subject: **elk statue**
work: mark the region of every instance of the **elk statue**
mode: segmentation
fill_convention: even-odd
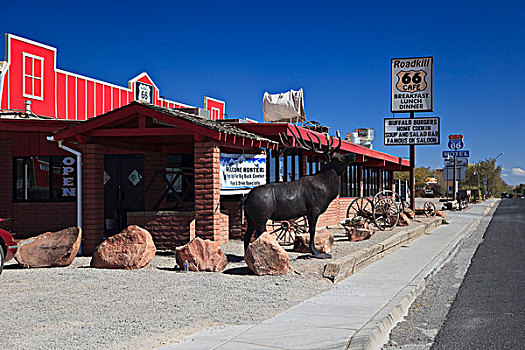
[[[348,165],[355,161],[355,154],[351,153],[343,155],[333,155],[341,146],[341,140],[338,135],[339,144],[333,149],[334,140],[331,138],[326,151],[322,151],[320,139],[314,134],[317,139],[317,146],[308,133],[309,143],[301,135],[301,131],[295,126],[298,136],[291,130],[296,145],[303,149],[326,157],[326,162],[318,173],[302,177],[296,181],[271,183],[253,188],[246,197],[244,203],[244,211],[247,222],[247,229],[244,236],[244,249],[246,250],[254,233],[257,239],[266,229],[267,220],[289,220],[306,215],[308,222],[310,238],[309,246],[314,258],[327,259],[331,258],[330,254],[319,252],[315,247],[314,242],[318,217],[327,210],[330,203],[339,195],[341,176]],[[284,146],[284,152],[288,152],[292,147],[285,137],[279,135]]]

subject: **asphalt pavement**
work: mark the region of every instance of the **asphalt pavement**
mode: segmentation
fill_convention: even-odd
[[[222,326],[209,328],[186,338],[182,342],[163,347],[164,350],[218,349],[222,350],[231,349],[376,349],[386,342],[389,332],[403,317],[416,296],[424,289],[427,282],[454,253],[462,240],[473,226],[480,222],[497,201],[491,200],[473,206],[466,211],[459,213],[450,212],[448,216],[449,224],[440,226],[429,234],[419,238],[337,284],[331,289],[299,304],[283,312],[272,318],[257,324],[237,326]]]
[[[432,349],[525,349],[525,199],[506,199],[501,201],[485,233],[483,241],[476,252],[442,329],[439,333]]]

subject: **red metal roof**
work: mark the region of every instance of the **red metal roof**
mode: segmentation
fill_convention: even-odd
[[[312,139],[317,141],[317,137],[326,148],[331,141],[334,145],[338,145],[339,141],[335,137],[326,135],[306,128],[287,123],[235,123],[233,125],[256,134],[262,135],[274,140],[279,140],[279,134],[285,135],[291,137],[293,136],[292,131],[296,134],[296,129],[300,132],[302,137],[308,141],[308,133]],[[359,156],[358,161],[365,161],[374,166],[385,166],[394,170],[399,170],[408,171],[410,166],[409,160],[371,149],[352,143],[346,140],[341,139],[342,144],[340,150],[354,153]],[[385,164],[381,165],[383,161]]]

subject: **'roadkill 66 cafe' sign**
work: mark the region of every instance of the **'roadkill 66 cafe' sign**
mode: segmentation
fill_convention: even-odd
[[[433,111],[432,89],[432,79],[433,57],[423,57],[421,58],[399,58],[391,60],[391,80],[392,78],[391,110],[393,113],[402,112],[429,112]]]

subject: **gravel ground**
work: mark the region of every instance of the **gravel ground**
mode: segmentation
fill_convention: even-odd
[[[2,323],[2,349],[151,349],[175,342],[208,326],[253,324],[265,320],[294,305],[332,287],[333,283],[321,277],[326,260],[304,259],[305,254],[292,252],[286,248],[291,258],[292,271],[286,276],[254,276],[249,270],[243,260],[242,242],[235,239],[222,247],[230,262],[223,273],[185,273],[176,269],[174,255],[158,254],[148,266],[140,270],[130,271],[93,269],[89,268],[90,257],[78,257],[68,268],[22,269],[15,263],[8,263],[0,277],[0,308],[6,316]],[[369,240],[349,243],[342,229],[331,229],[337,239],[333,249],[334,259],[382,241],[403,228],[397,228],[392,231],[379,231]]]

